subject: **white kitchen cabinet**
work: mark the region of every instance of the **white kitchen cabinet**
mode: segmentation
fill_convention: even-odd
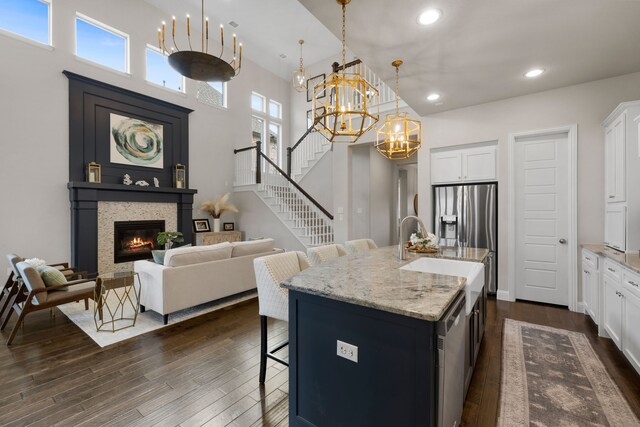
[[[582,275],[583,279],[583,298],[585,314],[588,314],[597,325],[599,323],[598,314],[598,290],[599,286],[597,273],[598,272],[591,267],[583,264],[583,271]]]
[[[623,113],[609,125],[605,129],[605,178],[606,200],[609,203],[625,202],[626,198],[625,152],[626,142],[626,135],[625,131],[626,125],[626,113]]]
[[[620,350],[622,347],[622,327],[623,301],[621,289],[621,283],[614,277],[605,272],[603,275],[603,290],[602,294],[603,298],[603,314],[602,318],[604,329],[609,336]]]
[[[497,179],[496,167],[497,163],[497,153],[496,146],[487,146],[441,151],[434,151],[431,155],[431,180],[432,184],[444,184],[470,182],[493,181]]]
[[[431,178],[432,184],[436,184],[458,182],[462,180],[462,155],[460,151],[445,152],[431,153]]]
[[[606,245],[621,251],[626,251],[626,206],[618,204],[607,204],[605,210],[605,223],[604,242]]]
[[[627,358],[637,371],[640,372],[640,328],[638,327],[640,324],[640,278],[638,275],[625,271],[624,275],[622,292],[624,296],[623,321],[622,351]]]

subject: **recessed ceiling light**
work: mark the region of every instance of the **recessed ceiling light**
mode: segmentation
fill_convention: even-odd
[[[525,73],[525,77],[530,78],[534,78],[539,76],[545,72],[545,69],[539,68],[534,68]]]
[[[439,20],[442,16],[442,11],[438,9],[428,9],[420,14],[418,18],[418,23],[422,25],[430,25],[434,23]]]
[[[281,56],[279,57],[283,59],[287,58],[287,55],[283,53],[278,56]]]
[[[427,99],[430,101],[435,101],[439,99],[440,99],[440,94],[436,93],[432,93],[427,96]]]

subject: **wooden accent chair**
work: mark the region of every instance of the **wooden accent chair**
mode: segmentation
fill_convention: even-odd
[[[306,255],[302,252],[287,252],[253,259],[259,300],[259,312],[261,324],[261,342],[259,383],[264,384],[266,375],[267,357],[288,367],[288,363],[273,354],[288,345],[288,340],[269,351],[267,347],[267,318],[270,317],[288,322],[288,291],[280,286],[281,282],[309,267],[309,262]]]
[[[338,258],[347,255],[345,248],[339,244],[329,244],[331,245],[326,245],[308,248],[307,251],[307,255],[311,266],[315,266],[321,264],[330,260]]]
[[[378,247],[375,242],[371,239],[360,239],[356,240],[353,240],[345,242],[345,246],[346,250],[349,254],[365,253],[372,249],[376,249]]]
[[[12,313],[18,314],[18,318],[6,344],[11,344],[26,315],[33,312],[47,309],[71,302],[85,300],[85,309],[88,309],[88,299],[94,297],[95,281],[86,278],[86,273],[76,273],[67,279],[81,277],[81,279],[73,280],[63,285],[59,285],[46,287],[38,271],[29,264],[24,262],[18,262],[16,266],[20,275],[18,292],[12,299],[9,311],[2,324],[0,330],[4,330]],[[23,306],[16,300],[24,298]]]
[[[7,310],[11,306],[10,302],[13,296],[17,294],[19,287],[20,274],[17,268],[18,263],[23,261],[25,259],[15,254],[8,254],[6,257],[11,267],[12,271],[0,293],[0,325],[4,322],[6,317],[8,317]],[[48,264],[48,266],[57,268],[66,276],[70,276],[76,273],[76,268],[71,268],[67,262],[60,263]],[[24,302],[24,297],[19,297],[17,302]]]

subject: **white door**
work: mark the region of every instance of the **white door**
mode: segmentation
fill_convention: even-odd
[[[516,298],[559,305],[568,306],[568,245],[576,245],[576,242],[567,242],[569,222],[568,181],[568,164],[569,148],[568,135],[564,134],[551,137],[531,137],[516,139],[514,165],[515,213],[515,260]]]

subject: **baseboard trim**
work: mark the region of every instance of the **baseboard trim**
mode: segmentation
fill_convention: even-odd
[[[586,314],[585,311],[584,304],[583,302],[579,302],[577,303],[576,312]]]
[[[504,290],[498,290],[496,296],[497,300],[508,301],[513,301],[510,297],[509,292]]]

